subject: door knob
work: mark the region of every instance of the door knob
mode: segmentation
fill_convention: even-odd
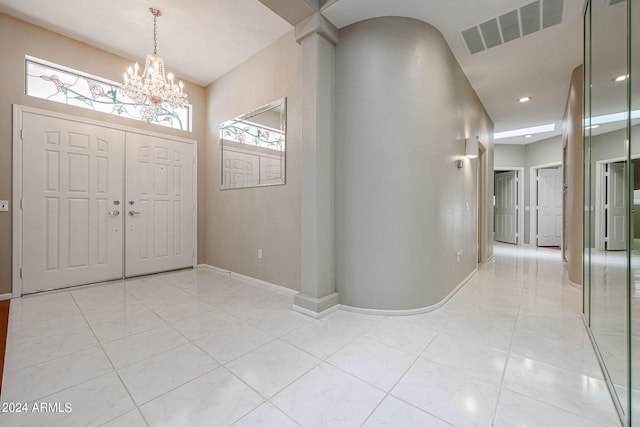
[[[108,212],[107,211],[108,215],[114,216],[118,216],[120,213],[120,211],[119,210],[115,210],[113,211]]]
[[[141,213],[140,212],[131,210],[127,213],[131,216],[137,215]]]

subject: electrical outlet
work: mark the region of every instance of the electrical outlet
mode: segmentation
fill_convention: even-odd
[[[263,258],[263,254],[262,249],[258,249],[258,259],[262,259]]]
[[[9,210],[9,201],[7,200],[0,200],[0,211],[4,211],[5,212]]]

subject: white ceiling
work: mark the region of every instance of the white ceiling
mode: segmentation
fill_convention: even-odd
[[[460,31],[530,3],[534,0],[338,0],[329,3],[322,13],[339,28],[367,18],[382,16],[403,16],[416,18],[431,24],[441,31],[495,124],[496,132],[551,123],[556,123],[556,131],[525,139],[521,137],[500,140],[496,142],[523,144],[561,134],[561,124],[571,73],[582,61],[582,11],[585,0],[565,0],[564,20],[561,24],[470,56],[464,45]],[[153,48],[151,5],[160,8],[164,15],[158,19],[158,53],[164,57],[167,68],[180,77],[202,85],[208,85],[292,29],[291,25],[257,0],[66,0],[62,2],[44,2],[40,0],[0,0],[0,11],[131,59],[141,61]],[[526,105],[517,102],[521,96],[532,96],[532,101]]]

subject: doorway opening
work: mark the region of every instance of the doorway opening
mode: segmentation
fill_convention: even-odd
[[[521,178],[525,168],[495,168],[494,173],[494,241],[518,245],[523,243],[522,239],[523,233],[524,218],[522,209],[524,192],[524,184]]]

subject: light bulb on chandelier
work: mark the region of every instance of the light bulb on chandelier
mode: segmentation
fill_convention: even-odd
[[[185,107],[188,103],[187,95],[183,91],[184,86],[181,80],[178,84],[174,84],[174,75],[170,72],[165,75],[165,71],[163,58],[157,55],[157,18],[163,14],[159,9],[153,8],[148,8],[154,18],[154,49],[153,54],[148,54],[146,58],[145,65],[141,75],[138,74],[139,68],[138,63],[129,67],[126,73],[124,73],[124,82],[122,89],[125,95],[133,99],[136,104],[141,105],[150,104],[155,108],[173,109]]]

